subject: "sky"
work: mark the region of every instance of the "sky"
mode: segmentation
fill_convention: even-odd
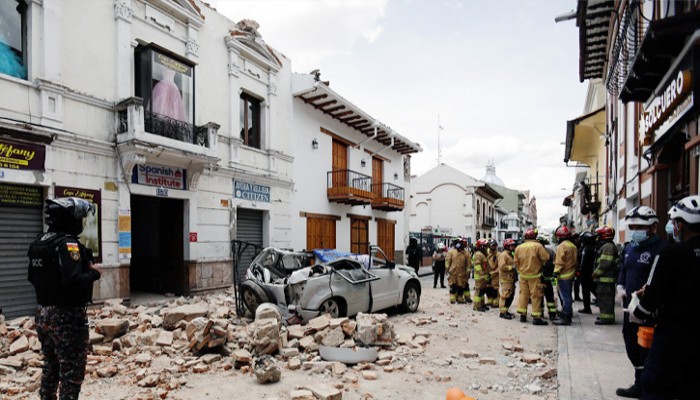
[[[555,23],[554,17],[575,9],[575,0],[246,0],[219,0],[209,3],[231,20],[252,19],[260,24],[259,31],[266,42],[292,60],[292,70],[301,74],[320,68],[322,81],[328,80],[335,91],[401,135],[420,144],[424,151],[412,157],[412,174],[421,175],[437,165],[438,126],[442,126],[440,137],[442,152],[441,161],[478,179],[484,178],[487,161],[493,158],[497,174],[509,188],[528,191],[537,198],[538,222],[541,228],[555,228],[566,210],[561,202],[572,190],[575,170],[563,163],[566,122],[583,114],[587,85],[578,80],[578,31],[573,20]]]

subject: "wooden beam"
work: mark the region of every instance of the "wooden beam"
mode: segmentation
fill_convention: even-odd
[[[314,104],[313,105],[314,107],[318,109],[319,109],[332,104],[337,103],[337,100],[331,100],[320,103]]]
[[[345,106],[344,105],[340,105],[338,106],[333,107],[326,109],[323,110],[323,111],[330,114],[331,112],[339,110],[345,108]],[[335,117],[335,115],[331,115],[334,117]]]
[[[340,119],[340,121],[347,124],[348,122],[349,121],[354,120],[358,118],[363,118],[359,115],[354,115],[352,116],[344,119]]]
[[[329,130],[323,127],[319,127],[321,132],[330,136],[334,139],[346,145],[351,147],[355,147],[356,145],[357,144],[353,142]]]
[[[319,95],[307,98],[302,98],[306,104],[311,103],[317,100],[322,99],[328,97],[328,95],[326,94],[321,94]]]
[[[337,220],[335,221],[342,220],[340,216],[324,214],[312,213],[300,211],[299,215],[303,218],[327,219],[332,220]]]
[[[370,122],[366,120],[368,119],[364,119],[350,123],[347,123],[347,125],[354,127],[357,125],[367,123],[365,122]]]
[[[334,114],[330,115],[334,118],[340,119],[339,118],[339,117],[344,116],[348,114],[350,114],[354,112],[351,110],[348,110]]]

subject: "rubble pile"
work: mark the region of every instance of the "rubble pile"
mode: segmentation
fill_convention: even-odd
[[[277,307],[267,304],[260,307],[254,321],[242,320],[235,315],[232,296],[225,294],[174,299],[169,302],[127,307],[118,300],[108,300],[101,307],[88,309],[90,325],[89,335],[90,347],[86,370],[86,381],[107,379],[121,387],[140,392],[129,394],[135,398],[151,399],[168,398],[169,393],[187,384],[189,374],[225,372],[248,375],[262,384],[280,381],[284,369],[326,374],[343,378],[346,382],[357,383],[359,379],[375,380],[378,368],[388,372],[404,368],[405,362],[394,356],[396,349],[407,355],[413,349],[424,346],[429,342],[427,333],[402,340],[397,337],[385,314],[359,314],[355,319],[320,316],[303,325],[284,326]],[[11,399],[29,399],[39,387],[42,367],[41,345],[38,339],[33,318],[25,317],[8,321],[0,320],[0,397]],[[364,362],[356,364],[326,361],[318,354],[320,347],[354,349],[375,346],[381,349],[375,363]],[[308,392],[318,395],[318,386],[299,388],[299,398],[304,398]],[[340,398],[330,388],[328,398]]]

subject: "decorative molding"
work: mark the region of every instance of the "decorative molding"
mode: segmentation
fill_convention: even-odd
[[[194,167],[188,168],[190,178],[188,184],[188,190],[197,190],[199,181],[202,176],[210,176],[212,171],[212,164],[201,164]]]
[[[133,9],[130,4],[130,1],[126,0],[115,0],[114,7],[115,15],[115,19],[120,19],[128,23],[131,23],[133,13]]]
[[[186,53],[189,57],[190,56],[198,57],[199,45],[196,39],[192,38],[191,38],[187,40],[186,45]]]
[[[229,76],[239,77],[240,68],[238,64],[234,63],[229,63],[228,66],[228,72]]]

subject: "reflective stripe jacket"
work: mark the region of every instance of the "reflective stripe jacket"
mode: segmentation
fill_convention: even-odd
[[[489,273],[489,269],[487,259],[485,254],[481,250],[477,250],[472,257],[472,264],[474,271],[474,280],[483,280],[490,279]]]
[[[514,261],[511,252],[508,250],[503,250],[498,256],[497,262],[500,282],[514,282],[515,278],[515,272]]]
[[[489,272],[492,276],[494,275],[498,275],[499,271],[498,270],[498,263],[497,259],[499,254],[496,250],[489,249],[488,252],[488,260]]]
[[[559,279],[565,279],[563,280],[573,279],[576,270],[578,253],[576,246],[569,240],[565,240],[558,245],[556,252],[554,263],[555,264],[554,273],[559,275]]]
[[[527,240],[517,247],[514,254],[514,262],[518,272],[522,278],[526,279],[537,278],[541,277],[542,270],[542,266],[550,257],[549,253],[545,250],[544,246],[535,240]]]
[[[468,278],[469,274],[470,262],[470,258],[469,253],[465,250],[460,251],[453,248],[447,253],[446,260],[446,266],[447,270],[451,277],[454,275],[455,279],[457,277]]]
[[[606,241],[599,247],[596,263],[596,267],[593,272],[594,280],[603,283],[615,283],[617,279],[619,271],[618,270],[618,253],[617,248],[612,241]]]

